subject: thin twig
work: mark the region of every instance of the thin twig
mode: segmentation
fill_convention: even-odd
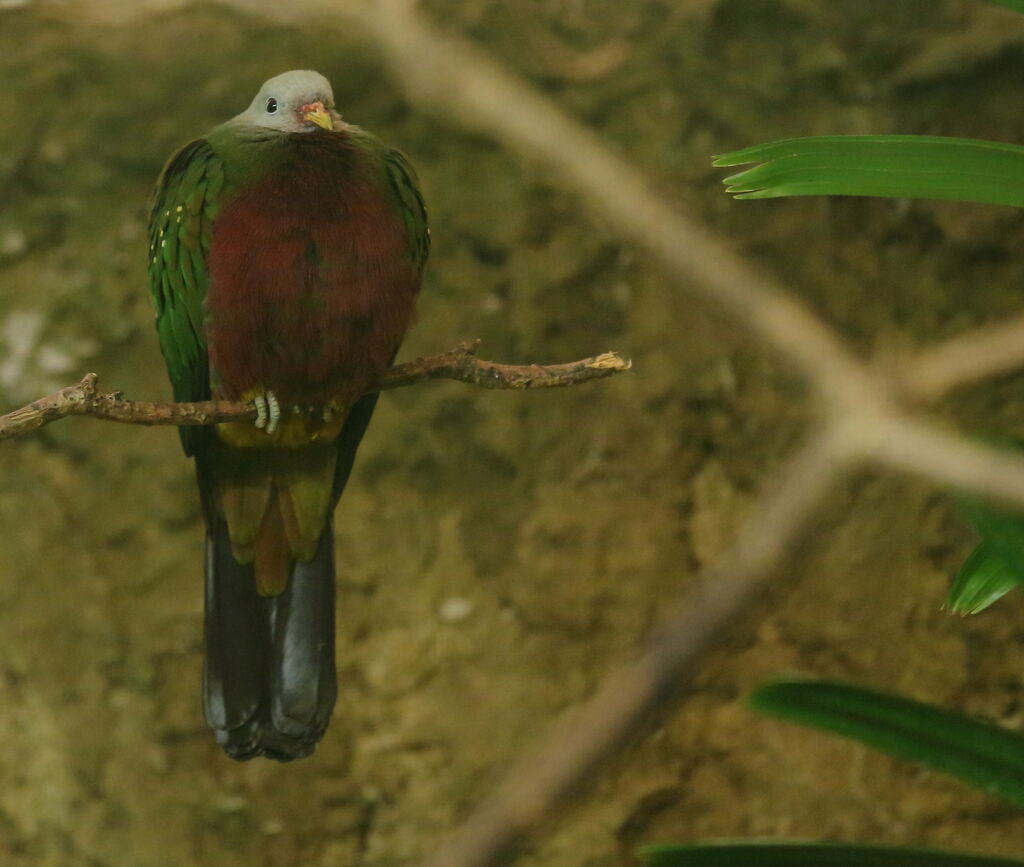
[[[910,395],[924,402],[930,401],[956,388],[987,377],[1008,373],[1021,367],[1024,362],[1024,315],[1018,315],[1003,323],[978,329],[921,352],[917,357],[909,361],[901,375],[903,386]]]
[[[380,391],[411,385],[424,379],[450,379],[490,389],[532,389],[570,386],[630,370],[631,362],[612,352],[568,363],[549,365],[511,365],[485,361],[475,357],[479,345],[477,341],[440,355],[425,357],[397,366],[388,371],[380,384]]]
[[[949,490],[972,491],[1013,506],[1024,507],[1024,456],[1021,452],[995,448],[978,441],[972,441],[957,433],[908,415],[887,415],[873,418],[866,417],[848,418],[840,422],[849,454],[865,462],[881,465],[940,483]]]
[[[98,393],[96,374],[89,373],[77,385],[69,386],[0,417],[0,440],[24,435],[56,420],[74,415],[138,425],[204,425],[221,422],[256,419],[254,404],[223,401],[160,403],[127,400],[118,392]],[[632,363],[612,352],[569,363],[550,365],[507,365],[480,360],[474,357],[479,343],[467,344],[444,354],[420,358],[390,369],[381,380],[378,390],[388,390],[411,385],[429,379],[450,379],[491,389],[515,389],[567,387],[629,370]]]

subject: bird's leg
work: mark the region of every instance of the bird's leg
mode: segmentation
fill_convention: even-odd
[[[281,407],[277,397],[272,391],[266,391],[266,401],[268,412],[268,417],[266,427],[266,433],[271,436],[277,432],[281,418]]]
[[[268,414],[267,397],[261,393],[253,396],[253,401],[256,407],[257,417],[254,424],[256,428],[261,429],[267,427]]]
[[[280,425],[282,411],[279,400],[272,391],[267,390],[252,394],[251,399],[255,406],[257,414],[254,424],[257,429],[264,430],[268,436],[274,436]]]

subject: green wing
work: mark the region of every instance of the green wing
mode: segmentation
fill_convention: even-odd
[[[427,213],[415,170],[400,151],[390,148],[384,155],[386,169],[393,190],[398,200],[409,236],[413,260],[418,270],[422,271],[429,253],[430,241]]]
[[[203,330],[203,304],[207,290],[206,256],[209,249],[212,228],[224,179],[224,166],[206,141],[200,139],[186,145],[172,157],[162,172],[155,192],[149,226],[150,241],[149,284],[155,307],[158,338],[177,401],[207,400],[210,394],[207,353]],[[197,431],[189,426],[179,429],[186,454],[194,454]]]

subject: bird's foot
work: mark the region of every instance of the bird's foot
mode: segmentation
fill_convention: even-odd
[[[282,403],[274,391],[263,388],[249,390],[242,395],[242,399],[251,401],[257,414],[252,427],[241,425],[249,433],[248,437],[239,429],[236,440],[252,447],[269,447],[268,437],[274,446],[286,447],[306,444],[315,441],[336,438],[347,415],[347,407],[338,400],[310,405],[304,404]]]
[[[256,428],[265,430],[266,434],[273,436],[279,428],[281,417],[281,407],[278,399],[272,391],[256,394],[253,398],[256,407],[257,417],[254,423]]]
[[[267,391],[268,419],[266,430],[267,434],[273,436],[277,431],[280,424],[281,416],[281,409],[279,401],[273,392]]]

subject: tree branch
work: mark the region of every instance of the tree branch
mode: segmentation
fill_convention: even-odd
[[[928,402],[956,388],[991,376],[1002,375],[1020,368],[1024,361],[1024,314],[1019,314],[1004,322],[980,328],[950,339],[932,348],[922,350],[901,373],[902,385],[911,397],[923,402]]]
[[[256,410],[253,404],[224,401],[161,403],[126,400],[120,392],[99,393],[97,389],[98,376],[90,372],[77,385],[69,386],[0,417],[0,440],[24,435],[62,418],[77,415],[137,425],[205,425],[221,422],[256,419]],[[389,390],[431,379],[450,379],[490,389],[533,389],[571,386],[629,370],[632,363],[613,352],[572,362],[552,365],[505,365],[476,358],[479,340],[439,355],[424,357],[390,368],[380,381],[378,390]]]

